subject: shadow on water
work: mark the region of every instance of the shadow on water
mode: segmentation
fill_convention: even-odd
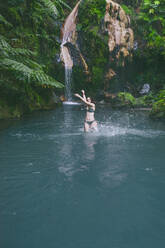
[[[85,114],[81,106],[64,106],[54,111],[35,113],[11,124],[4,130],[0,132],[0,234],[0,247],[49,248],[89,248],[131,248],[162,247],[165,242],[164,234],[165,230],[164,215],[165,202],[164,197],[165,176],[164,163],[165,156],[164,152],[165,132],[164,123],[151,121],[145,112],[122,111],[113,111],[106,107],[99,107],[96,112],[96,117],[100,131],[87,134],[83,132],[83,122]]]

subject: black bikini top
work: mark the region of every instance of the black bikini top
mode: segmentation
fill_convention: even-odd
[[[91,113],[96,111],[91,107],[88,107],[87,112],[91,112]]]

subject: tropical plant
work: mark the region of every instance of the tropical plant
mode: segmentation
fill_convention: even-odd
[[[53,106],[52,95],[54,88],[64,88],[63,84],[59,82],[62,79],[58,77],[57,67],[56,72],[58,80],[54,78],[55,64],[55,56],[60,47],[56,37],[59,37],[59,25],[61,18],[62,20],[63,7],[70,7],[62,0],[7,0],[0,3],[0,108],[4,103],[12,109],[18,108],[22,112],[38,108],[43,108],[47,106]]]
[[[35,60],[30,59],[32,55],[33,57],[35,53],[27,49],[19,48],[13,48],[6,40],[6,38],[1,35],[0,38],[0,71],[6,76],[9,72],[10,77],[12,75],[14,80],[19,80],[28,83],[37,83],[43,85],[48,85],[60,88],[64,87],[63,86],[62,84],[58,82],[53,78],[49,76],[45,73],[43,69],[44,67],[36,62]]]
[[[136,101],[136,100],[130,93],[126,92],[119,92],[117,96],[118,101],[123,105],[135,105]]]
[[[164,120],[165,116],[165,90],[161,90],[157,95],[156,100],[153,105],[151,113],[151,116],[155,118],[163,118]]]
[[[164,1],[152,0],[144,0],[141,6],[140,12],[138,16],[139,20],[139,25],[143,23],[143,29],[141,29],[143,36],[147,43],[147,47],[150,49],[157,49],[161,54],[165,56],[165,3]]]
[[[3,76],[5,81],[8,76],[14,80],[19,80],[23,82],[30,83],[36,83],[42,85],[47,85],[59,88],[63,88],[63,85],[53,78],[44,72],[45,66],[40,64],[37,62],[36,53],[30,49],[24,48],[23,43],[19,48],[16,42],[16,47],[12,47],[13,40],[19,40],[21,39],[16,39],[5,37],[9,35],[4,31],[4,35],[0,35],[0,65],[1,77],[1,82]],[[59,15],[57,8],[63,6],[70,8],[64,1],[60,0],[53,0],[55,1],[47,0],[37,0],[38,3],[43,5],[43,7],[46,6],[44,10],[49,12],[52,18]],[[32,0],[26,3],[33,8],[32,10],[31,19],[34,23],[38,25],[37,30],[40,26],[44,21],[41,14],[42,9],[42,5],[36,5],[36,1]],[[7,16],[8,11],[9,13],[9,18],[13,21],[13,16],[10,11],[16,16],[20,16],[19,12],[20,13],[26,10],[22,6],[20,11],[20,4],[18,1],[18,6],[10,8],[5,11]],[[0,15],[0,20],[1,28],[4,24],[7,28],[10,28],[14,25],[8,21],[3,15]],[[12,6],[17,4],[13,1],[11,1]],[[7,6],[3,3],[3,7],[4,11]],[[45,37],[49,40],[49,36],[45,33]],[[20,26],[25,22],[23,18]],[[36,16],[37,12],[41,15]],[[21,30],[21,26],[20,27],[19,31]],[[44,32],[43,30],[41,36]],[[20,18],[18,17],[17,20]],[[18,35],[21,36],[21,34]]]
[[[53,0],[55,1],[47,0],[37,0],[40,2],[45,5],[45,6],[50,13],[56,15],[54,16],[58,16],[59,14],[58,8],[61,10],[63,10],[62,6],[64,6],[71,10],[71,9],[68,4],[67,5],[64,1],[60,0]]]

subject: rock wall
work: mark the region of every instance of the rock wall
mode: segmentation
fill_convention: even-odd
[[[113,66],[108,69],[108,70],[105,77],[106,80],[112,80],[110,79],[116,75],[116,73],[114,67],[120,63],[120,65],[124,66],[125,64],[125,58],[129,56],[132,56],[132,52],[134,44],[134,36],[133,31],[130,27],[130,19],[128,15],[127,15],[119,4],[115,2],[110,0],[106,0],[106,10],[104,20],[103,32],[107,32],[108,36],[108,45],[110,54],[109,55],[110,66]]]
[[[65,66],[65,67],[72,68],[73,66],[73,64],[82,64],[82,65],[85,69],[85,71],[88,71],[88,67],[85,60],[82,55],[78,45],[77,42],[77,38],[76,25],[78,12],[80,3],[81,3],[81,0],[75,5],[75,6],[72,11],[66,19],[62,29],[61,31],[62,35],[61,54],[61,60],[64,62]]]
[[[133,31],[130,27],[130,19],[128,15],[126,15],[126,14],[119,4],[116,3],[110,0],[106,0],[106,11],[104,19],[104,24],[105,24],[104,28],[108,33],[109,38],[108,43],[109,50],[110,52],[114,51],[115,48],[118,47],[118,50],[116,54],[116,59],[117,59],[121,56],[126,57],[130,55],[131,54],[130,52],[133,48],[134,42],[134,38]]]
[[[62,30],[63,36],[63,40],[68,40],[64,45],[71,56],[74,66],[81,68],[82,73],[88,71],[88,76],[84,78],[79,69],[78,71],[79,75],[74,75],[76,84],[76,90],[80,89],[77,86],[79,83],[79,87],[103,88],[106,91],[114,78],[118,76],[118,67],[124,67],[126,59],[132,56],[131,55],[134,43],[134,37],[132,29],[130,27],[130,19],[119,4],[110,0],[104,0],[86,1],[78,2],[73,11],[76,10],[76,17],[73,24],[72,32],[68,33],[68,30],[65,29],[68,25],[69,16],[67,19]],[[64,33],[65,31],[69,39],[64,39]],[[86,85],[90,82],[91,86]]]

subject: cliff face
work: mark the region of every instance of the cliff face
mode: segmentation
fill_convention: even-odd
[[[121,56],[126,57],[130,55],[131,54],[130,52],[132,48],[133,50],[134,38],[133,32],[130,26],[130,19],[128,15],[126,15],[126,14],[119,4],[116,3],[110,0],[106,0],[106,10],[104,20],[104,30],[107,31],[108,35],[108,42],[109,52],[111,53],[116,48],[118,48],[116,54],[116,59],[117,59]]]
[[[100,88],[99,84],[103,84],[101,88],[107,89],[111,83],[112,78],[118,74],[117,67],[124,67],[126,58],[131,56],[131,50],[133,49],[134,39],[133,31],[130,27],[130,19],[119,4],[113,1],[109,0],[99,0],[101,1],[96,0],[95,2],[89,1],[82,1],[79,7],[79,12],[77,16],[76,29],[72,34],[69,41],[66,45],[68,47],[69,51],[72,56],[74,65],[83,65],[86,71],[88,70],[90,75],[88,76],[87,81],[92,83],[92,85],[94,81]]]
[[[130,19],[128,15],[127,15],[119,4],[115,2],[110,0],[106,0],[106,9],[104,18],[104,22],[103,31],[108,33],[108,37],[109,59],[110,65],[109,63],[109,67],[105,76],[105,80],[106,84],[105,88],[107,88],[108,81],[112,79],[116,74],[115,69],[120,64],[122,66],[126,65],[125,64],[125,58],[133,55],[131,54],[134,44],[134,36],[133,31],[130,27]]]
[[[72,11],[68,16],[65,21],[65,22],[61,31],[62,35],[61,54],[61,60],[64,62],[65,66],[66,67],[71,69],[73,66],[73,64],[78,64],[83,65],[83,66],[85,69],[85,71],[88,71],[88,67],[78,46],[77,39],[77,34],[76,30],[77,18],[79,7],[81,0],[75,5],[75,6]]]

